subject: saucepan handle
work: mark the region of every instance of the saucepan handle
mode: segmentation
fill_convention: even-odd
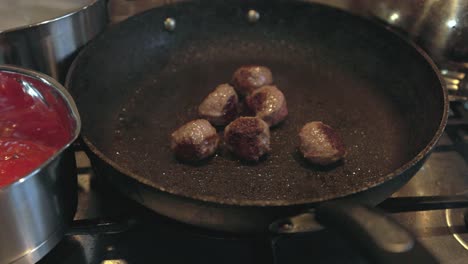
[[[298,216],[280,220],[280,221],[273,223],[271,227],[272,231],[279,233],[295,233],[313,229],[313,227],[318,225],[313,223],[315,219],[322,226],[335,230],[348,240],[359,248],[363,255],[367,257],[375,263],[391,264],[412,263],[439,263],[425,247],[417,241],[409,231],[383,212],[378,209],[366,206],[351,201],[339,200],[335,201],[325,202],[315,209]]]

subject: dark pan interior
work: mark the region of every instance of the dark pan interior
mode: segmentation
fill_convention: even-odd
[[[118,166],[120,170],[153,187],[173,193],[204,200],[235,204],[289,204],[318,201],[352,194],[388,180],[389,174],[414,158],[433,138],[442,120],[444,105],[443,94],[438,77],[429,63],[411,46],[386,30],[366,21],[327,7],[302,3],[236,4],[219,5],[214,3],[198,2],[183,4],[152,10],[114,27],[91,43],[78,59],[68,81],[69,88],[74,95],[83,119],[83,136],[92,143],[93,150]],[[196,117],[196,108],[207,93],[217,85],[229,81],[234,70],[243,64],[264,64],[272,69],[276,85],[283,91],[287,99],[290,115],[283,124],[272,130],[272,154],[258,164],[244,164],[222,150],[213,158],[197,166],[180,163],[174,159],[169,147],[169,135],[177,127]],[[343,137],[348,149],[348,156],[344,162],[328,168],[317,167],[307,164],[296,151],[298,130],[308,121],[320,120],[334,127]],[[252,6],[261,12],[261,21],[252,25],[245,20],[245,13]],[[174,32],[164,31],[163,22],[166,17],[175,17],[178,26]]]

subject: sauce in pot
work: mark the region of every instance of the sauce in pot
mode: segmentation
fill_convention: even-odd
[[[29,77],[7,72],[0,72],[0,187],[4,186],[17,180],[38,168],[41,164],[47,160],[70,140],[71,128],[64,115],[65,106],[51,93],[45,91],[50,91],[49,87],[41,81]]]

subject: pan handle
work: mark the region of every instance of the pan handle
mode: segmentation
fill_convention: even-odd
[[[358,204],[352,201],[337,200],[323,203],[316,209],[308,211],[304,214],[275,222],[271,225],[270,229],[275,232],[280,233],[294,233],[317,229],[317,223],[313,223],[315,219],[320,225],[337,230],[344,238],[349,240],[360,249],[362,253],[375,263],[391,264],[398,263],[423,263],[428,264],[435,263],[439,263],[425,247],[417,241],[411,233],[383,212],[378,209]]]

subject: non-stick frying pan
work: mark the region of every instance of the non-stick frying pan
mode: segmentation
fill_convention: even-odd
[[[293,214],[322,202],[339,198],[375,205],[399,188],[417,171],[442,132],[446,122],[447,98],[435,66],[422,51],[390,31],[368,21],[325,6],[292,1],[196,1],[177,4],[151,10],[115,26],[97,38],[77,58],[67,78],[67,86],[75,97],[83,120],[82,134],[96,169],[130,197],[160,213],[188,223],[210,228],[233,231],[263,230],[277,217]],[[289,108],[289,117],[283,124],[272,130],[272,153],[258,164],[244,164],[222,149],[214,158],[197,165],[182,164],[173,157],[169,147],[169,135],[177,127],[196,117],[196,108],[203,98],[218,84],[229,82],[234,69],[244,64],[262,64],[271,68],[276,84],[285,94]],[[330,167],[319,167],[307,164],[297,151],[298,131],[306,122],[320,120],[334,127],[343,137],[349,153],[345,161]],[[247,16],[249,10],[255,10],[260,16],[259,21]],[[175,29],[167,26],[168,17],[176,22]]]

